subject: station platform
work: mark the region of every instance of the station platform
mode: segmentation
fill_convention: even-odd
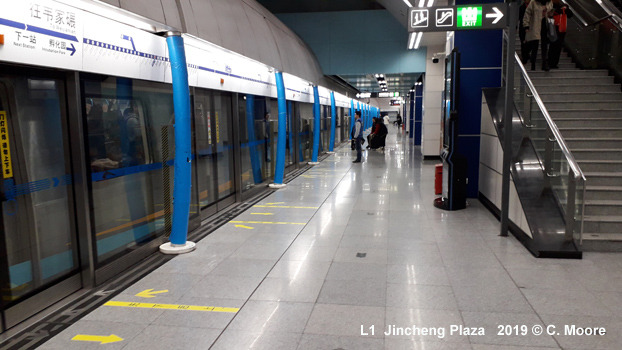
[[[474,198],[464,210],[449,212],[434,208],[434,161],[423,161],[418,148],[411,146],[406,137],[390,127],[385,151],[365,151],[362,164],[352,164],[355,154],[346,144],[322,162],[197,243],[195,252],[178,256],[40,346],[39,349],[271,349],[346,349],[448,349],[452,350],[575,349],[619,349],[622,342],[622,254],[586,253],[583,260],[550,260],[534,258],[514,237],[499,237],[499,221]],[[581,328],[605,327],[606,335],[565,335],[565,326]]]

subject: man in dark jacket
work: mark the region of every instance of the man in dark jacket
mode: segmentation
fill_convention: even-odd
[[[362,144],[364,143],[363,132],[363,128],[361,118],[361,112],[356,110],[355,115],[355,124],[352,133],[352,139],[354,140],[357,153],[357,159],[352,163],[360,163],[362,156]]]

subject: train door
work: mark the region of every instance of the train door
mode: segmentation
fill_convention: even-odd
[[[199,203],[203,219],[235,202],[235,183],[233,158],[234,154],[231,120],[232,110],[232,98],[231,93],[196,89],[194,105],[195,111],[195,130]]]
[[[5,330],[80,288],[78,249],[73,198],[72,175],[68,139],[64,80],[42,77],[8,76],[4,74],[0,81],[0,151],[2,159],[2,173],[0,227],[0,303],[2,310],[2,328]]]

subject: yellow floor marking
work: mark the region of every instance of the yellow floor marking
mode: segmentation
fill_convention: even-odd
[[[168,292],[168,290],[153,291],[153,289],[147,289],[135,295],[135,296],[147,298],[151,298],[155,297],[155,294],[159,294]]]
[[[128,302],[114,301],[110,301],[103,304],[107,306],[128,307],[141,308],[158,309],[181,310],[196,311],[217,312],[221,312],[236,313],[240,310],[238,308],[217,307],[211,306],[184,305],[170,304],[144,303],[138,302]]]
[[[231,221],[228,223],[241,223],[260,224],[275,224],[288,225],[286,224],[293,225],[306,225],[306,223],[301,223],[281,222],[274,222],[254,221]]]
[[[251,213],[251,215],[275,215],[272,213]]]
[[[70,340],[79,341],[83,341],[100,342],[100,344],[114,343],[115,342],[123,341],[124,339],[120,337],[113,334],[112,334],[108,336],[104,336],[88,335],[79,334],[75,336]]]
[[[247,226],[243,225],[235,225],[236,228],[241,228],[250,229],[254,229],[254,227]]]
[[[283,208],[302,209],[319,209],[319,207],[314,207],[296,206],[281,206],[263,205],[255,205],[252,207],[265,208]]]
[[[284,204],[286,202],[276,202],[272,203],[267,203],[265,204],[269,205]]]

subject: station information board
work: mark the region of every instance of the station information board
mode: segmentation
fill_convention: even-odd
[[[408,28],[409,32],[429,32],[450,31],[488,29],[501,29],[507,26],[508,11],[507,4],[503,3],[496,3],[492,4],[469,5],[447,6],[441,6],[422,8],[411,7],[408,22]]]

